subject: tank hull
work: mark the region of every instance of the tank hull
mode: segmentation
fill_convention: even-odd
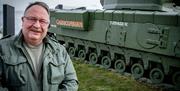
[[[57,38],[61,43],[65,45],[69,53],[73,57],[78,57],[82,59],[87,59],[90,63],[95,64],[100,64],[107,68],[113,68],[122,73],[128,69],[129,69],[132,74],[135,78],[140,78],[144,76],[151,79],[153,83],[160,83],[164,82],[167,77],[171,77],[170,83],[179,84],[178,80],[180,76],[180,29],[180,14],[177,12],[171,12],[149,11],[127,10],[98,10],[90,11],[86,10],[82,11],[75,10],[69,11],[62,10],[58,11],[51,11],[51,21],[52,26],[50,29],[50,33],[55,33]],[[56,21],[62,20],[67,22],[61,24]],[[67,13],[63,16],[60,16],[65,12]],[[69,18],[67,17],[69,14]],[[144,74],[147,73],[148,75]]]

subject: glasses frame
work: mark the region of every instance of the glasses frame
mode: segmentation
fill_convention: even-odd
[[[21,17],[24,19],[25,18],[26,19],[28,23],[33,24],[34,24],[38,21],[40,22],[38,23],[42,26],[48,26],[50,22],[47,20],[43,19],[39,19],[35,17],[29,16],[25,16]]]

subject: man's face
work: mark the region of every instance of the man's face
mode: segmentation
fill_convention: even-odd
[[[24,38],[25,42],[32,45],[40,45],[38,44],[42,43],[42,41],[46,35],[48,30],[49,22],[49,15],[47,11],[42,7],[37,5],[33,5],[35,6],[30,7],[25,13],[24,17],[22,17],[22,31]]]

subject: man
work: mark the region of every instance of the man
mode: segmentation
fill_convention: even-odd
[[[56,91],[76,91],[78,88],[78,83],[76,73],[70,58],[66,51],[64,47],[58,43],[58,41],[51,37],[49,37],[47,33],[50,22],[49,9],[47,5],[45,3],[41,2],[34,2],[29,5],[25,10],[24,15],[22,18],[22,29],[19,35],[5,39],[1,40],[0,43],[0,91]]]

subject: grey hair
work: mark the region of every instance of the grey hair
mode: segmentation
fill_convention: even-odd
[[[48,14],[50,14],[49,7],[46,3],[37,1],[36,2],[30,3],[26,8],[24,12],[24,16],[26,12],[29,8],[30,8],[35,5],[38,5],[42,7],[46,10]]]

